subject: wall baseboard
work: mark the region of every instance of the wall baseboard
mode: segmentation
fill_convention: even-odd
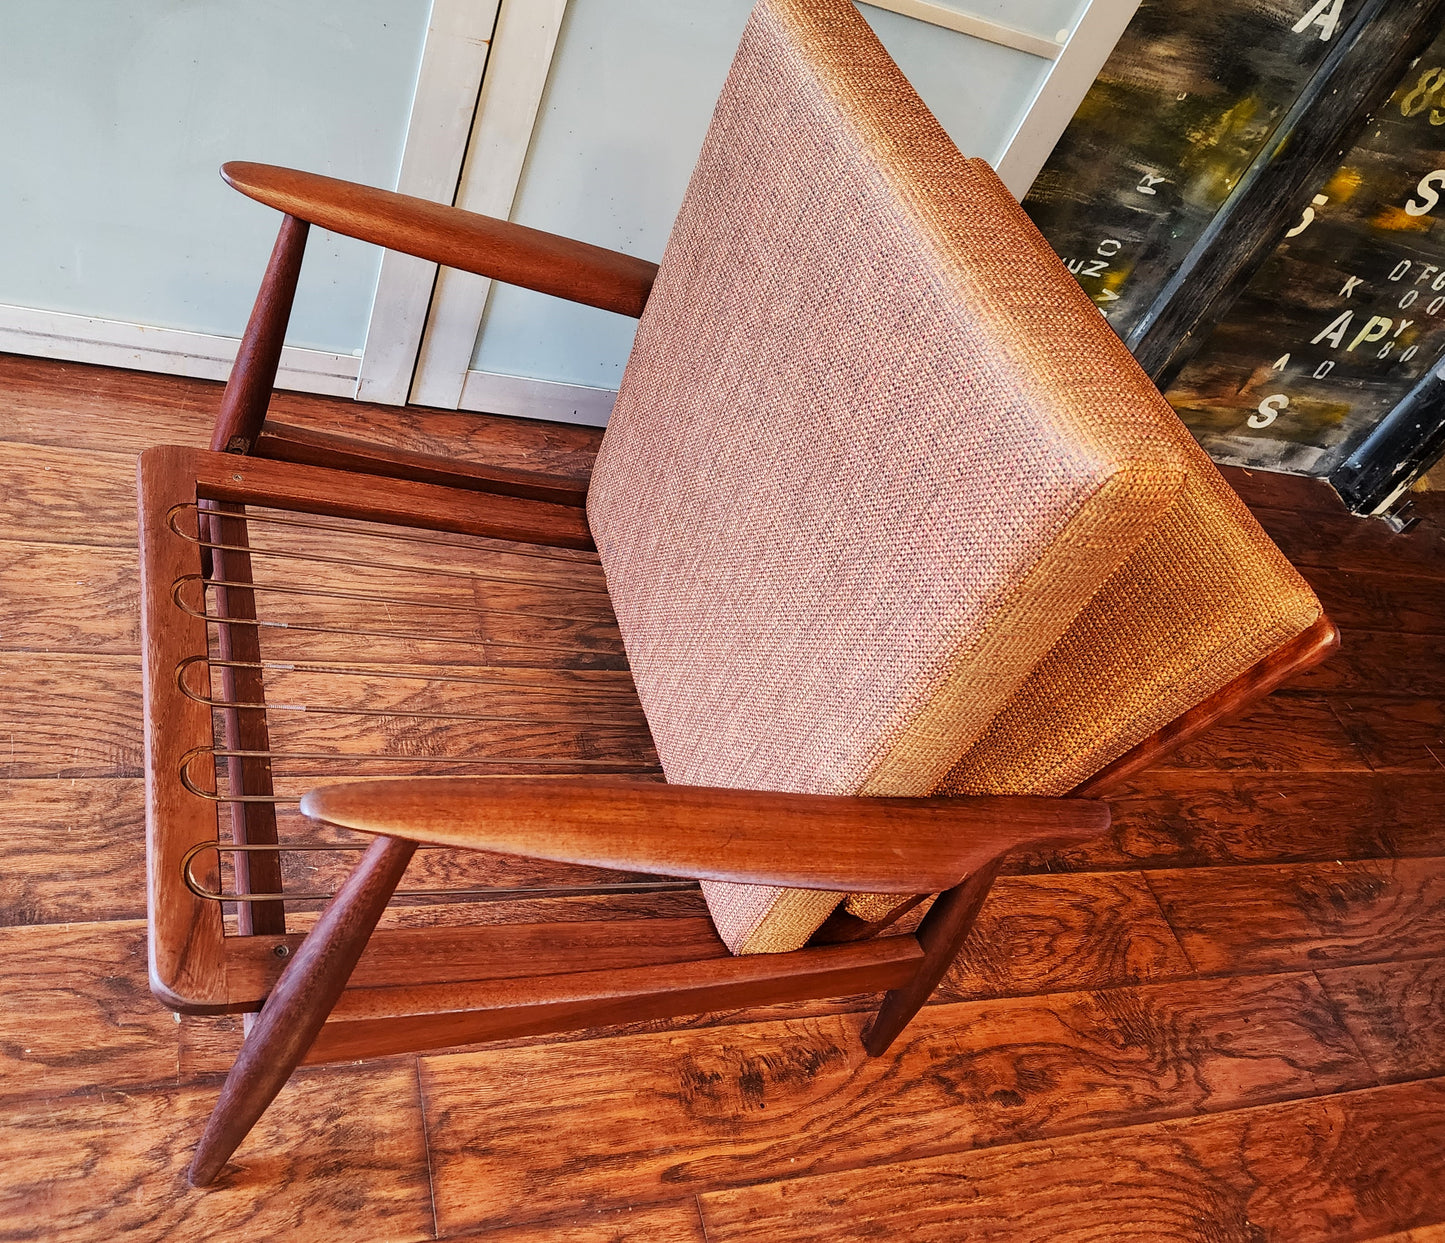
[[[75,314],[0,304],[0,351],[222,381],[228,377],[239,343],[238,338],[143,325]],[[290,390],[351,398],[355,394],[360,358],[352,355],[289,347],[283,350],[276,386]]]
[[[617,396],[613,390],[472,370],[467,370],[458,409],[463,410],[596,426],[606,426]]]

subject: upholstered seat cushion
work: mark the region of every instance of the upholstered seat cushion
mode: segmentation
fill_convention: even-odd
[[[938,794],[1064,794],[1308,628],[1322,614],[1318,600],[1258,525],[1201,451],[1186,488],[1159,526],[1109,580],[933,793]],[[852,895],[847,909],[866,920],[879,920],[897,905],[896,895]]]
[[[918,795],[990,781],[1032,782],[1034,772],[998,777],[1010,747],[1027,744],[1094,758],[1113,744],[1068,733],[1033,715],[1040,701],[1090,707],[1090,681],[1063,668],[1088,648],[1093,629],[1071,629],[1083,614],[1129,630],[1126,562],[1180,516],[1212,467],[988,167],[959,154],[847,0],[763,0],[750,20],[648,302],[592,481],[587,509],[639,691],[668,780],[691,784],[812,792]],[[842,896],[712,884],[705,891],[721,935],[736,952],[791,949],[803,943]],[[1069,653],[1048,682],[1049,655],[1066,635]],[[1089,707],[1086,729],[1119,730]]]

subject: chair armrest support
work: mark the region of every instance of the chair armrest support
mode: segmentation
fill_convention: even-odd
[[[222,166],[222,177],[236,190],[298,219],[401,252],[552,295],[634,317],[640,316],[657,271],[657,264],[621,253],[453,207],[320,175],[257,163],[231,162]]]
[[[309,817],[352,829],[427,843],[689,878],[813,889],[915,894],[943,891],[1018,845],[1092,837],[1109,827],[1108,805],[1079,799],[1020,797],[926,798],[849,797],[677,786],[605,778],[499,779],[412,778],[347,783],[310,790],[300,806]]]

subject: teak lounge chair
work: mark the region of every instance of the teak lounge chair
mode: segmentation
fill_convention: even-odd
[[[212,452],[156,448],[140,464],[152,989],[167,1006],[194,1013],[258,1012],[191,1167],[193,1183],[212,1180],[296,1066],[746,1005],[883,991],[866,1045],[881,1056],[946,972],[1010,849],[1102,833],[1109,814],[1096,795],[1324,656],[1337,638],[1310,591],[1268,540],[987,166],[959,154],[847,0],[763,0],[750,19],[661,265],[429,203],[288,170],[230,164],[227,179],[286,217],[218,422]],[[615,777],[419,777],[323,785],[300,804],[313,820],[376,835],[365,856],[304,939],[285,928],[262,657],[252,563],[257,511],[424,531],[443,559],[477,540],[596,552],[667,784]],[[308,223],[642,319],[586,499],[564,481],[345,442],[263,423]],[[699,919],[374,929],[420,842],[701,880],[714,926]],[[216,885],[220,851],[230,851],[240,913],[229,931]],[[894,920],[936,894],[914,932]]]

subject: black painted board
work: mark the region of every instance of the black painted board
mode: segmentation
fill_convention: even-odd
[[[1403,492],[1445,454],[1445,379],[1437,366],[1391,411],[1329,476],[1329,481],[1353,512],[1365,514],[1395,511],[1406,499]]]
[[[1193,432],[1217,461],[1308,474],[1328,474],[1410,392],[1445,350],[1445,114],[1445,35],[1440,35],[1414,65],[1334,173],[1303,206],[1295,226],[1262,266],[1166,395]]]
[[[1126,336],[1230,194],[1339,35],[1350,6],[1337,0],[1144,0],[1024,201],[1026,210],[1121,336]]]

